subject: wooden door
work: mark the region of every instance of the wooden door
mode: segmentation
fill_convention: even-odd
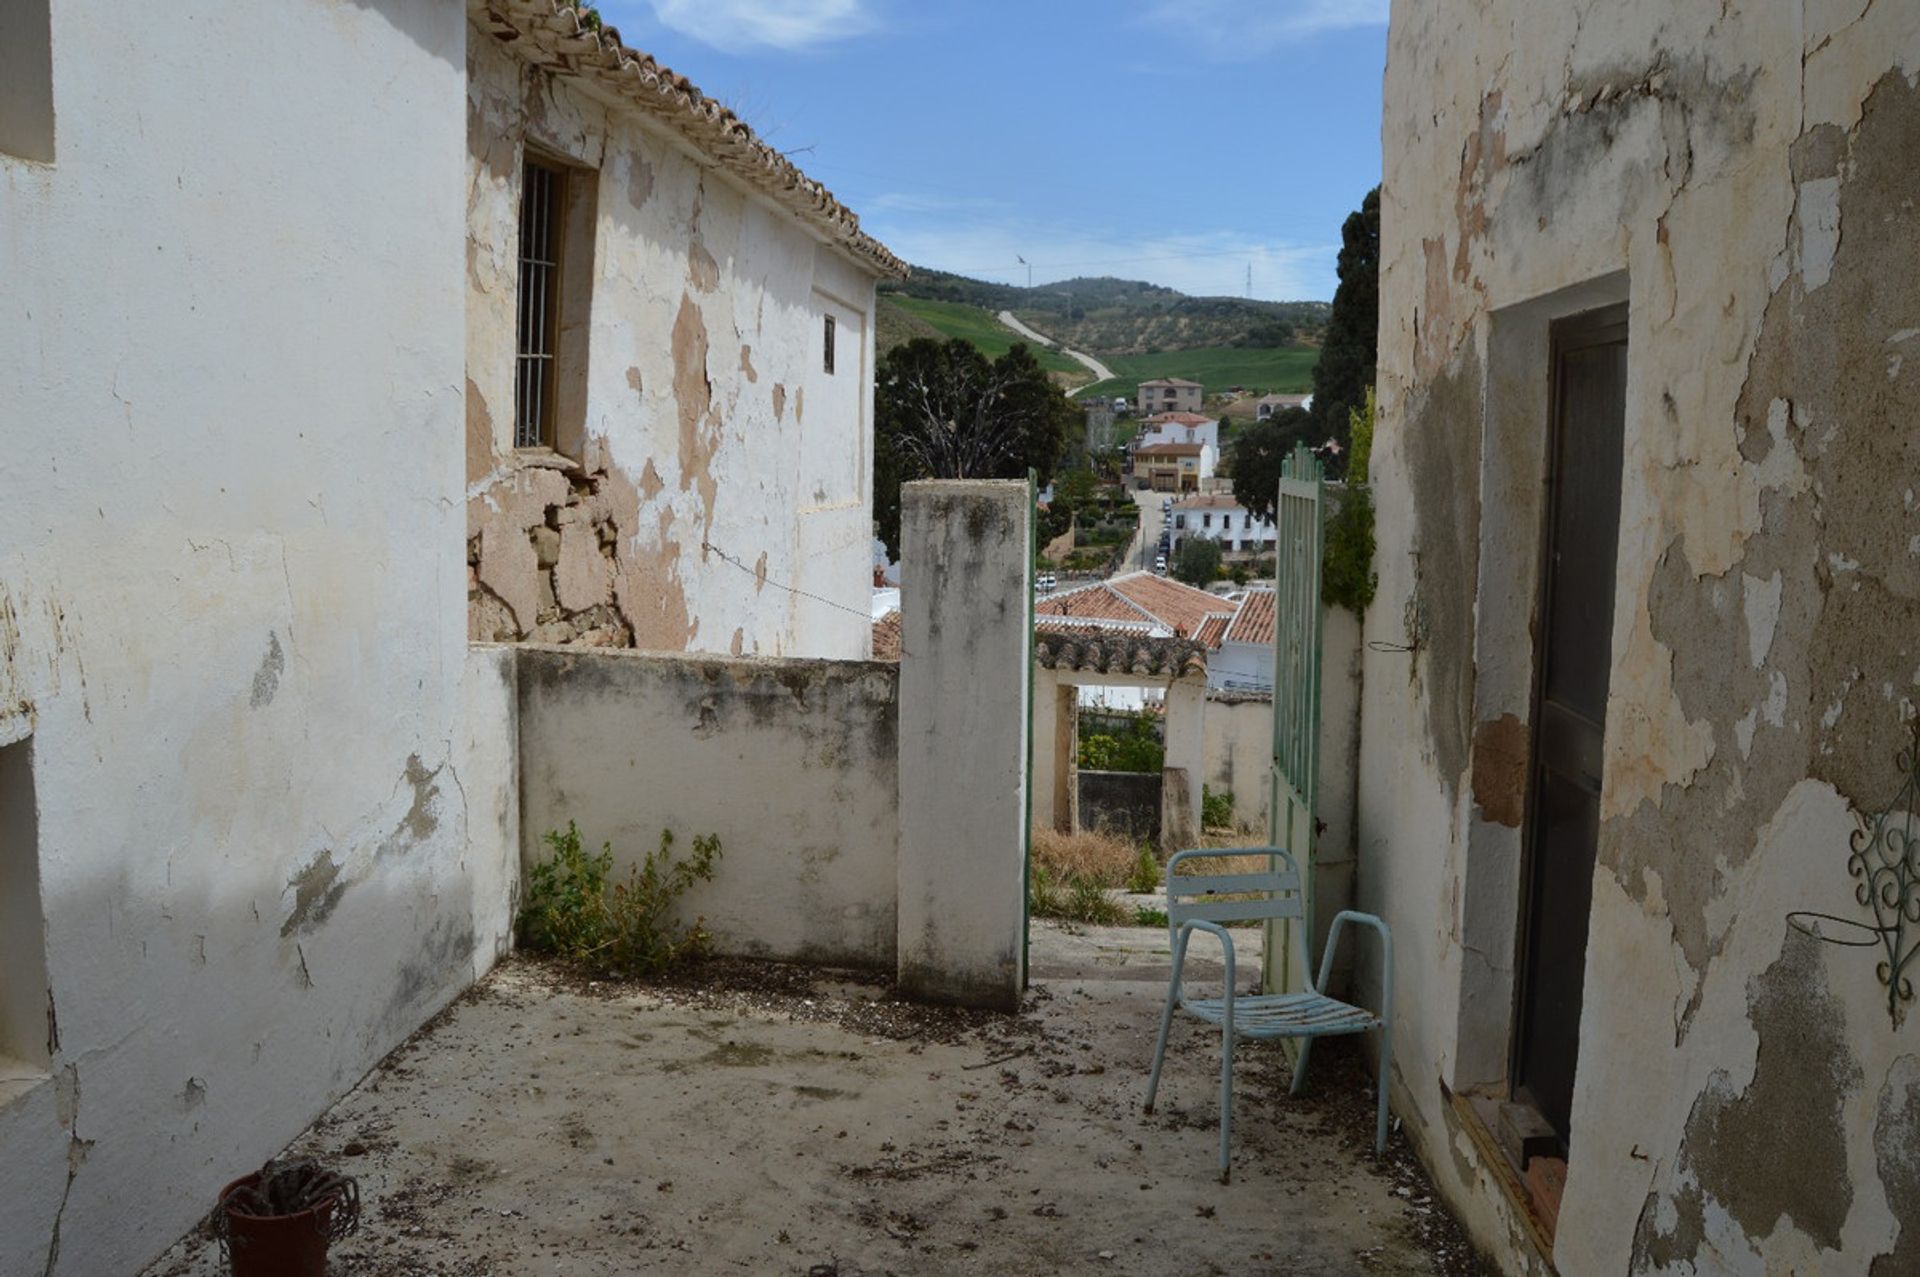
[[[1528,806],[1514,1082],[1515,1096],[1536,1107],[1566,1145],[1577,1060],[1593,875],[1596,859],[1605,716],[1609,684],[1614,586],[1621,492],[1627,355],[1625,307],[1615,307],[1555,324],[1552,334],[1552,383],[1548,487]]]

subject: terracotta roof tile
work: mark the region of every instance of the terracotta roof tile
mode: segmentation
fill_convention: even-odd
[[[902,632],[902,615],[897,609],[887,613],[872,624],[872,659],[879,661],[899,661],[901,654]]]
[[[1232,618],[1227,616],[1210,616],[1203,621],[1194,636],[1195,641],[1210,651],[1218,647]]]
[[[1054,594],[1036,603],[1036,617],[1051,616],[1143,623],[1151,623],[1157,618],[1113,589],[1109,582],[1101,581]]]
[[[1206,675],[1206,652],[1198,644],[1186,639],[1151,638],[1102,632],[1080,634],[1043,632],[1036,636],[1035,659],[1044,668],[1143,676],[1182,677],[1190,675]]]
[[[670,127],[724,169],[813,227],[883,275],[905,276],[907,265],[860,228],[858,216],[761,138],[733,112],[648,55],[623,45],[614,26],[583,26],[577,9],[558,0],[468,0],[468,15],[476,25],[503,41],[521,58],[537,66],[590,82],[600,93],[613,95]]]
[[[1136,572],[1113,578],[1108,584],[1110,588],[1175,631],[1178,636],[1194,636],[1210,615],[1231,615],[1234,606],[1216,595],[1152,573]]]
[[[1276,631],[1275,592],[1271,590],[1254,590],[1247,594],[1234,617],[1225,637],[1230,642],[1270,646],[1275,640]]]

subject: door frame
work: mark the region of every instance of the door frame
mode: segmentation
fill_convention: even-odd
[[[1557,481],[1563,445],[1562,356],[1570,350],[1628,341],[1630,308],[1622,301],[1553,319],[1548,323],[1546,432],[1538,531],[1538,569],[1532,595],[1536,620],[1532,636],[1525,783],[1515,915],[1512,1001],[1508,1021],[1506,1077],[1509,1097],[1518,1101],[1531,971],[1528,959],[1535,923],[1531,902],[1536,867],[1537,815],[1541,706],[1546,688],[1546,662],[1554,565],[1554,524],[1561,497]],[[1622,420],[1623,488],[1626,421]],[[1586,1002],[1583,974],[1581,996],[1584,1022]],[[1616,517],[1616,577],[1619,523]]]

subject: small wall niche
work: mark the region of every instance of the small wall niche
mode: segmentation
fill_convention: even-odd
[[[50,0],[0,0],[0,153],[45,164],[54,162],[54,107],[52,83]]]
[[[32,737],[0,748],[0,1098],[47,1076],[53,1047],[39,873],[40,854],[32,763]]]

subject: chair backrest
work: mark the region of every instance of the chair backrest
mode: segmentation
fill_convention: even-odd
[[[1166,866],[1167,911],[1170,928],[1177,929],[1183,922],[1196,919],[1218,923],[1240,921],[1300,919],[1304,916],[1299,872],[1290,854],[1278,846],[1183,850],[1170,857]],[[1233,857],[1248,868],[1231,872],[1200,874],[1178,872],[1182,862],[1203,857],[1210,858]]]

